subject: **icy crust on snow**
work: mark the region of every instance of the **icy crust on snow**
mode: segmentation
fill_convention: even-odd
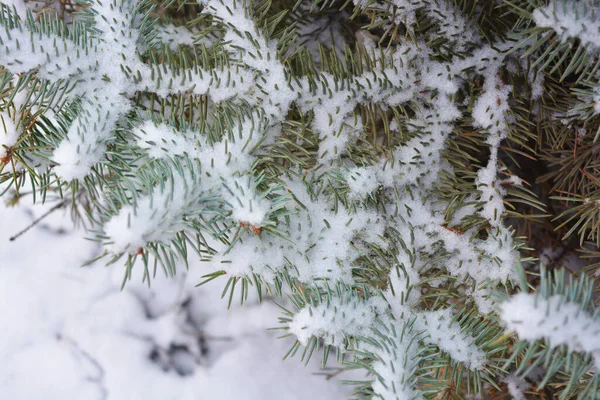
[[[565,345],[572,351],[585,352],[593,356],[596,368],[600,369],[600,318],[596,315],[592,315],[577,304],[570,301],[562,295],[554,295],[547,298],[534,294],[520,293],[511,297],[501,305],[501,317],[509,331],[516,332],[521,340],[536,341],[544,338],[549,346],[554,347]]]

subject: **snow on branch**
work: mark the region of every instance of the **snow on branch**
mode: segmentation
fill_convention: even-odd
[[[416,329],[424,331],[425,336],[424,340],[439,347],[443,351],[447,353],[455,360],[462,363],[469,368],[475,370],[483,368],[486,360],[486,353],[475,345],[474,339],[463,333],[459,324],[454,321],[452,310],[448,309],[433,311],[429,311],[417,314],[417,317],[415,325]]]
[[[0,24],[5,26],[0,31],[0,56],[8,69],[15,74],[36,70],[39,77],[53,82],[66,81],[75,86],[67,96],[72,100],[81,99],[79,114],[69,128],[64,139],[56,148],[52,159],[58,164],[57,172],[61,179],[68,181],[82,178],[88,174],[91,168],[102,160],[105,154],[105,147],[114,137],[117,124],[132,108],[130,99],[138,91],[154,92],[161,96],[186,92],[198,94],[210,94],[212,101],[220,102],[248,92],[254,78],[253,74],[241,67],[236,75],[222,69],[204,71],[197,65],[189,69],[174,69],[166,65],[149,65],[142,62],[140,56],[141,38],[139,20],[135,18],[139,11],[137,1],[103,0],[94,3],[90,10],[93,32],[87,34],[85,42],[78,36],[81,31],[91,29],[82,22],[77,22],[72,29],[54,32],[42,29],[29,17],[25,24],[10,16],[10,12],[4,7],[0,16]]]
[[[6,112],[0,112],[0,158],[5,158],[7,154],[7,149],[15,145],[19,137],[20,133],[12,117]]]
[[[506,325],[507,330],[517,333],[521,340],[532,341],[545,339],[552,348],[565,345],[572,351],[585,352],[593,356],[596,368],[600,369],[600,319],[598,313],[591,314],[576,303],[572,302],[565,296],[557,294],[546,298],[535,294],[520,293],[513,296],[501,305],[501,317]]]
[[[11,74],[31,73],[40,83],[60,86],[66,95],[65,124],[42,143],[55,167],[51,172],[62,182],[83,181],[82,190],[92,191],[97,237],[113,257],[141,255],[146,264],[149,256],[186,259],[188,244],[221,275],[227,275],[231,280],[277,288],[288,284],[298,311],[289,321],[289,330],[305,346],[317,341],[355,353],[374,377],[372,393],[385,399],[414,399],[424,397],[417,385],[423,354],[444,368],[465,367],[478,377],[496,369],[484,350],[494,332],[489,326],[482,336],[479,323],[494,324],[488,314],[497,310],[492,294],[516,280],[515,268],[521,260],[513,232],[504,222],[506,193],[502,183],[521,183],[517,177],[502,181],[497,176],[508,164],[502,154],[503,142],[509,140],[515,89],[503,80],[508,43],[485,44],[486,37],[475,28],[476,18],[464,14],[452,1],[354,1],[357,12],[365,10],[375,25],[407,34],[375,38],[367,28],[356,32],[357,48],[323,50],[322,68],[316,67],[307,50],[290,51],[275,38],[281,32],[262,28],[278,17],[252,9],[253,2],[230,0],[200,0],[199,14],[211,26],[186,28],[155,21],[142,2],[122,0],[90,1],[85,14],[70,27],[50,29],[30,16],[23,22],[4,6],[0,15],[0,56]],[[10,148],[19,140],[19,123],[13,105],[0,110],[0,144]],[[527,328],[536,318],[535,302],[517,297],[521,311],[531,308]],[[572,318],[581,330],[596,323],[582,311]],[[575,350],[596,351],[585,336],[570,344]],[[423,20],[431,29],[425,34],[413,28]],[[575,339],[563,335],[552,340],[564,344]],[[314,26],[324,27],[319,13],[315,12]],[[219,40],[199,38],[210,30]]]
[[[535,9],[532,15],[535,22],[538,27],[554,29],[563,43],[572,38],[577,38],[591,51],[595,52],[600,51],[600,13],[597,7],[585,1],[563,1],[551,0],[549,5]]]
[[[326,345],[345,347],[349,337],[366,337],[372,334],[371,329],[377,315],[383,313],[385,309],[385,304],[381,298],[373,298],[368,301],[362,301],[352,298],[344,300],[339,298],[334,298],[330,301],[319,305],[315,307],[307,306],[297,313],[289,327],[290,331],[295,334],[300,343],[306,346],[311,338],[323,338]]]
[[[167,185],[161,185],[122,209],[105,224],[105,232],[111,242],[110,251],[115,254],[134,253],[150,242],[168,242],[176,232],[187,229],[186,220],[190,222],[204,212],[214,216],[260,227],[267,223],[272,206],[257,190],[258,179],[244,172],[249,170],[254,160],[253,155],[244,153],[243,148],[251,149],[261,140],[259,120],[255,122],[250,118],[234,125],[222,141],[212,144],[192,132],[182,133],[164,123],[146,121],[134,129],[137,145],[148,152],[150,160],[160,160],[182,172],[174,173]],[[230,141],[227,136],[235,139]]]
[[[176,173],[163,185],[153,188],[149,195],[137,200],[135,204],[122,207],[104,226],[104,230],[106,237],[106,247],[108,251],[116,255],[126,253],[137,253],[149,243],[156,242],[167,244],[175,237],[177,233],[188,228],[193,218],[211,208],[215,208],[216,197],[203,187],[199,169],[183,169],[180,173]]]
[[[317,200],[308,195],[302,183],[289,181],[285,186],[286,190],[292,193],[295,201],[291,201],[287,204],[294,218],[294,222],[280,227],[285,229],[283,238],[264,232],[260,238],[249,229],[246,235],[232,247],[222,248],[213,258],[219,267],[233,276],[249,276],[254,273],[264,276],[268,282],[275,273],[285,271],[303,282],[311,282],[318,279],[326,279],[332,282],[353,282],[352,269],[357,259],[362,255],[360,249],[370,244],[381,244],[385,221],[374,212],[365,210],[353,214],[342,208],[336,213],[329,210],[325,202]]]

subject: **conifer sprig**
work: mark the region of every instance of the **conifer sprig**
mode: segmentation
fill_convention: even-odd
[[[86,214],[90,236],[103,244],[103,257],[110,263],[125,259],[124,285],[140,267],[149,284],[160,268],[168,277],[193,256],[210,262],[216,269],[204,277],[203,284],[225,275],[224,297],[246,299],[249,290],[280,296],[284,311],[281,328],[299,339],[288,354],[302,353],[304,361],[319,351],[325,364],[332,349],[347,368],[363,368],[368,376],[357,384],[357,395],[391,400],[489,394],[527,385],[535,366],[543,369],[541,386],[555,389],[564,398],[598,395],[595,367],[584,353],[597,351],[582,343],[561,349],[518,341],[504,332],[501,314],[530,295],[522,293],[513,298],[520,265],[533,261],[528,247],[549,214],[566,238],[576,233],[591,257],[598,248],[598,176],[595,150],[600,129],[597,36],[595,7],[582,2],[503,2],[372,0],[339,1],[201,0],[197,3],[120,0],[81,2],[71,22],[46,11],[23,14],[3,4],[0,10],[0,181],[10,183],[20,197],[26,186],[44,201],[50,194]],[[567,311],[579,304],[593,314],[592,283],[579,284],[558,275],[551,291],[544,276],[538,297],[557,309],[565,304],[552,296],[570,296]]]

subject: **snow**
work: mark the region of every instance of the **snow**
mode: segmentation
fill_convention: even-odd
[[[472,115],[475,127],[483,128],[487,133],[486,143],[490,145],[490,155],[487,165],[477,172],[476,186],[481,192],[481,201],[484,202],[483,207],[479,214],[490,222],[491,226],[497,228],[501,226],[501,218],[505,211],[503,198],[506,194],[506,190],[502,188],[497,178],[498,166],[498,154],[501,142],[508,136],[507,119],[509,115],[510,109],[508,100],[512,89],[509,85],[504,84],[499,76],[500,67],[502,60],[502,55],[490,48],[482,51],[483,55],[490,59],[490,63],[486,68],[483,94],[478,98],[473,108]]]
[[[476,126],[490,129],[492,131],[499,129],[498,126],[502,124],[505,113],[509,110],[508,101],[507,101],[510,94],[511,88],[510,86],[504,86],[498,90],[490,88],[481,96],[477,100],[476,104],[473,110],[473,117]]]
[[[377,179],[377,169],[373,167],[355,167],[348,170],[345,175],[345,178],[350,190],[350,197],[354,199],[360,199],[373,192],[379,187],[379,183]]]
[[[106,249],[115,254],[127,253],[134,253],[150,242],[159,242],[166,243],[175,238],[176,234],[187,227],[185,217],[197,215],[207,208],[210,204],[206,199],[197,171],[184,169],[182,175],[175,173],[172,179],[161,186],[154,187],[151,195],[141,198],[136,203],[137,207],[125,206],[120,209],[118,214],[112,217],[104,226],[104,231],[108,237]]]
[[[72,99],[82,96],[81,110],[69,127],[65,138],[56,148],[52,157],[57,166],[55,171],[62,180],[69,181],[80,179],[87,175],[93,166],[103,160],[106,150],[106,144],[114,139],[114,131],[121,119],[131,110],[132,104],[130,100],[137,91],[144,90],[154,92],[161,96],[183,92],[191,92],[197,94],[210,94],[211,99],[216,102],[231,98],[239,94],[242,99],[255,79],[253,73],[246,68],[238,68],[236,72],[218,70],[207,72],[198,68],[182,71],[175,71],[142,63],[137,44],[140,36],[134,16],[135,2],[122,4],[111,0],[94,2],[94,19],[98,33],[84,43],[79,43],[63,38],[58,39],[48,34],[38,33],[34,36],[27,28],[19,27],[8,30],[2,35],[3,40],[9,37],[19,40],[8,40],[2,47],[3,66],[17,75],[38,68],[38,76],[53,82],[62,79],[71,83],[77,83],[64,99]],[[94,47],[95,51],[84,51],[85,46]],[[278,77],[285,77],[281,65]],[[252,104],[257,99],[249,99]]]
[[[542,71],[536,70],[532,68],[528,74],[528,80],[531,87],[531,94],[532,100],[536,100],[540,99],[543,93],[543,87],[545,80],[545,76]]]
[[[298,312],[290,324],[290,330],[298,339],[303,346],[307,346],[310,338],[323,338],[326,345],[345,347],[345,338],[355,336],[365,337],[369,336],[377,314],[383,312],[386,303],[380,298],[373,298],[363,302],[352,299],[345,301],[334,297],[330,302],[321,304],[316,307],[307,306]]]
[[[13,146],[18,140],[20,133],[17,128],[12,118],[7,113],[2,111],[0,114],[0,158],[4,158],[7,154],[7,149]]]
[[[227,400],[301,400],[307,398],[325,400],[346,399],[350,391],[335,378],[328,380],[313,373],[320,372],[318,356],[305,367],[296,359],[281,361],[293,342],[276,338],[275,334],[266,330],[275,324],[281,310],[267,302],[260,304],[252,297],[241,307],[234,303],[229,311],[225,300],[219,300],[224,282],[215,281],[198,289],[194,287],[212,267],[209,263],[191,262],[189,271],[169,280],[160,274],[152,282],[152,289],[141,283],[141,268],[134,268],[134,278],[120,291],[123,268],[97,265],[81,268],[81,264],[99,253],[99,245],[83,238],[83,232],[72,228],[71,220],[63,210],[58,210],[14,242],[7,239],[51,206],[9,209],[0,204],[0,261],[0,314],[3,320],[0,335],[0,392],[3,398],[14,400],[63,400],[72,398],[118,400],[212,399]]]
[[[17,12],[18,15],[23,18],[26,16],[27,7],[24,0],[3,0],[3,3],[10,7]]]
[[[365,243],[379,243],[384,232],[384,219],[373,211],[365,210],[351,214],[340,205],[337,213],[330,209],[325,201],[315,200],[307,193],[303,183],[290,181],[286,187],[303,206],[290,202],[289,206],[294,216],[294,222],[285,227],[289,233],[286,237],[264,234],[259,237],[250,229],[245,229],[233,247],[216,248],[218,252],[214,258],[215,264],[232,276],[249,276],[253,273],[265,277],[268,282],[274,277],[274,273],[283,271],[293,266],[288,272],[296,276],[302,282],[312,282],[318,279],[326,279],[332,282],[340,281],[349,282],[353,280],[350,267],[361,254],[357,249]]]
[[[170,24],[157,24],[156,28],[156,39],[158,42],[166,44],[171,50],[175,51],[180,46],[191,46],[196,43],[205,45],[208,47],[212,44],[213,38],[205,37],[197,41],[196,37],[197,31],[188,28],[184,26],[178,26]]]
[[[600,14],[596,6],[586,4],[586,2],[579,2],[566,0],[560,1],[552,0],[549,5],[534,10],[532,16],[537,26],[546,28],[550,28],[556,31],[562,42],[566,42],[568,39],[577,38],[581,40],[582,44],[592,51],[596,51],[600,50]]]
[[[114,88],[107,84],[108,88],[99,90],[91,90],[96,95],[89,99],[85,99],[81,112],[70,127],[67,133],[67,138],[61,142],[54,152],[53,159],[57,164],[55,171],[63,180],[69,181],[82,178],[89,173],[90,169],[103,158],[106,141],[111,137],[112,132],[120,117],[131,109],[132,104],[122,96],[116,93]]]
[[[476,345],[474,338],[464,333],[460,325],[455,321],[453,310],[449,308],[432,311],[421,311],[412,307],[418,300],[415,289],[409,292],[410,286],[418,284],[414,263],[406,257],[401,256],[397,259],[403,268],[397,268],[398,274],[391,273],[393,286],[386,291],[383,298],[373,297],[363,300],[346,293],[346,297],[333,297],[315,306],[307,305],[295,314],[289,326],[290,332],[294,334],[302,345],[307,346],[312,338],[322,338],[324,344],[336,346],[344,351],[350,342],[357,352],[375,352],[379,360],[373,362],[372,368],[380,377],[372,386],[383,399],[406,399],[413,398],[417,392],[413,377],[417,362],[416,354],[423,348],[421,342],[426,346],[430,344],[434,345],[458,362],[473,370],[484,369],[487,361],[486,353]]]
[[[242,3],[229,0],[201,0],[200,3],[205,5],[207,12],[226,22],[229,28],[225,33],[222,39],[225,48],[229,49],[241,59],[249,68],[259,72],[258,76],[263,75],[257,82],[256,100],[263,108],[267,116],[273,117],[275,121],[282,120],[296,96],[288,84],[284,66],[278,59],[276,43],[268,41],[258,30],[253,20],[248,17],[246,10]]]
[[[463,363],[468,367],[474,370],[480,369],[484,367],[486,360],[486,353],[475,345],[473,338],[462,333],[459,325],[453,319],[453,314],[451,309],[440,310],[423,312],[418,315],[415,324],[416,330],[423,330],[427,332],[426,341],[436,345],[443,351],[447,353],[455,360]]]
[[[245,151],[253,148],[263,138],[251,128],[255,123],[250,118],[234,125],[220,142],[210,145],[206,144],[206,139],[192,132],[177,134],[174,128],[164,123],[144,122],[134,129],[136,145],[147,151],[148,158],[162,160],[174,166],[179,171],[160,185],[138,195],[135,201],[123,207],[104,224],[108,250],[113,254],[134,253],[150,242],[169,243],[179,231],[184,230],[196,216],[214,210],[216,214],[227,214],[227,218],[239,225],[250,225],[256,229],[264,227],[268,223],[272,207],[271,203],[257,193],[257,178],[249,173],[240,173],[250,169],[255,157]],[[234,142],[226,137],[235,138]]]
[[[526,397],[524,391],[530,388],[530,385],[524,380],[519,378],[511,373],[504,381],[507,385],[508,390],[510,395],[512,396],[513,400],[526,400]]]
[[[172,128],[163,123],[155,124],[151,121],[146,121],[133,130],[133,134],[138,138],[137,145],[148,152],[148,156],[153,158],[162,159],[170,156],[188,154],[197,149],[193,142],[188,139],[186,134],[179,134]]]
[[[394,323],[393,327],[390,331],[391,335],[378,338],[385,344],[380,351],[379,360],[373,363],[372,367],[378,378],[373,384],[373,389],[382,399],[391,400],[415,400],[423,398],[422,393],[416,390],[414,374],[418,367],[419,354],[418,336],[409,324],[400,321]]]
[[[591,315],[577,304],[569,301],[565,296],[555,295],[545,298],[534,294],[520,293],[513,296],[501,305],[501,317],[506,325],[507,330],[516,332],[521,340],[533,341],[541,339],[546,339],[549,346],[554,347],[565,345],[572,351],[582,351],[590,354],[594,357],[596,368],[600,368],[600,320],[597,315]]]
[[[121,269],[72,268],[103,251],[92,242],[72,243],[71,260],[43,270],[43,288],[22,290],[38,272],[36,265],[7,273],[11,297],[21,306],[7,311],[16,322],[24,315],[36,316],[40,326],[32,329],[26,324],[6,340],[11,380],[3,383],[14,392],[35,354],[51,354],[73,372],[59,390],[86,393],[86,397],[119,396],[126,398],[247,398],[254,393],[261,398],[287,398],[335,398],[342,389],[297,378],[297,366],[286,366],[274,374],[254,376],[285,353],[285,340],[273,343],[264,329],[276,320],[278,309],[254,300],[225,314],[214,303],[221,285],[193,289],[205,273],[220,271],[232,278],[257,276],[271,284],[277,273],[287,273],[302,283],[333,282],[355,285],[361,260],[374,255],[373,246],[391,246],[384,234],[396,232],[404,243],[381,297],[336,298],[301,308],[291,321],[290,330],[304,346],[316,336],[328,344],[343,347],[350,336],[372,342],[355,345],[357,350],[373,351],[380,359],[371,365],[379,380],[372,385],[375,393],[386,399],[419,397],[414,375],[422,348],[432,343],[455,360],[474,370],[485,368],[485,354],[455,320],[453,309],[421,310],[415,307],[420,298],[422,277],[431,267],[447,272],[429,285],[443,285],[448,278],[468,288],[465,293],[484,315],[496,309],[491,295],[497,286],[515,278],[514,266],[520,261],[509,230],[503,223],[505,182],[520,184],[519,178],[499,181],[499,147],[506,137],[511,89],[499,76],[504,51],[488,46],[472,51],[473,56],[446,61],[429,51],[426,43],[405,43],[379,51],[374,65],[364,65],[361,74],[342,79],[329,72],[310,74],[288,81],[288,67],[278,59],[277,43],[263,35],[242,2],[230,0],[201,0],[202,10],[224,24],[222,46],[231,60],[209,72],[197,68],[172,70],[165,65],[144,65],[139,53],[147,43],[141,43],[132,5],[101,0],[95,8],[98,50],[76,70],[64,58],[79,53],[78,45],[43,36],[36,42],[56,51],[58,60],[8,47],[14,60],[7,64],[12,73],[39,67],[41,78],[81,80],[74,93],[82,96],[81,110],[53,155],[58,176],[65,181],[82,178],[103,158],[116,129],[126,125],[136,91],[155,92],[159,97],[182,92],[206,95],[214,104],[225,100],[249,110],[243,120],[208,123],[205,129],[212,133],[175,130],[176,121],[146,120],[132,130],[136,138],[126,138],[141,156],[127,183],[126,196],[105,199],[108,204],[96,237],[113,255],[136,254],[150,243],[168,246],[177,236],[208,215],[223,223],[222,243],[210,243],[212,260],[201,265],[190,255],[188,273],[179,268],[176,279],[155,278],[151,290],[140,284],[143,268],[135,267],[133,281],[120,293]],[[440,182],[440,172],[452,168],[442,157],[457,121],[469,116],[454,102],[465,70],[474,68],[485,77],[483,91],[472,103],[472,122],[491,149],[487,165],[479,169],[474,183],[479,191],[454,218],[477,212],[493,226],[484,238],[448,226],[444,203],[431,192]],[[311,115],[310,128],[319,139],[315,169],[289,172],[265,190],[255,166],[259,144],[276,143],[293,103],[300,112]],[[464,50],[481,40],[454,4],[441,0],[429,4],[408,0],[393,0],[394,23],[403,22],[410,31],[418,10],[438,19],[437,32]],[[353,157],[341,158],[361,136],[371,135],[373,121],[363,120],[357,106],[380,107],[382,114],[410,102],[410,118],[390,126],[397,147],[364,165],[353,165]],[[338,202],[315,174],[339,173],[346,181],[350,200],[363,200],[372,193],[395,194],[382,203],[385,215],[364,201]],[[153,163],[172,167],[173,175],[147,183],[144,168]],[[86,288],[75,289],[59,279],[64,269]],[[374,41],[366,35],[361,35],[366,51],[376,52]],[[375,12],[382,6],[365,0],[354,2]],[[535,78],[532,83],[534,97],[543,83]],[[69,229],[64,241],[83,235]],[[190,44],[194,36],[186,31],[181,43]],[[31,38],[17,29],[28,50]],[[392,333],[379,338],[379,324]],[[48,245],[58,238],[34,237]],[[380,340],[385,350],[369,347]],[[62,260],[60,252],[44,259]],[[307,384],[315,388],[314,394],[306,391]],[[23,348],[22,358],[12,348]],[[50,395],[68,397],[63,391]],[[174,27],[164,38],[177,33]]]
[[[471,42],[476,42],[480,40],[480,35],[473,25],[451,1],[445,0],[434,0],[427,11],[431,17],[439,20],[438,35],[444,36],[450,41],[456,42],[457,49],[464,50],[467,44]]]
[[[231,207],[232,212],[231,217],[233,220],[243,224],[248,224],[255,228],[259,228],[265,225],[268,220],[268,216],[270,211],[271,205],[266,199],[258,197],[256,193],[256,189],[255,180],[250,176],[233,179],[227,187],[229,193],[224,197]]]

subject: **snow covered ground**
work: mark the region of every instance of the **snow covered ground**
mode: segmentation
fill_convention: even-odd
[[[276,339],[282,333],[265,330],[277,326],[278,308],[267,302],[249,301],[241,307],[235,303],[230,310],[220,296],[225,280],[217,280],[199,288],[194,287],[211,268],[207,263],[191,262],[188,275],[182,267],[177,279],[167,279],[159,274],[149,289],[137,276],[120,291],[123,268],[121,263],[107,267],[101,262],[89,267],[80,267],[84,262],[98,255],[99,249],[95,243],[84,239],[83,231],[74,229],[68,215],[62,210],[57,211],[12,243],[9,238],[50,207],[25,206],[7,209],[1,201],[0,209],[0,400],[136,399],[285,400],[334,400],[347,398],[351,388],[339,384],[338,377],[327,380],[320,372],[318,355],[305,367],[298,358],[281,361],[291,343],[288,339]]]

